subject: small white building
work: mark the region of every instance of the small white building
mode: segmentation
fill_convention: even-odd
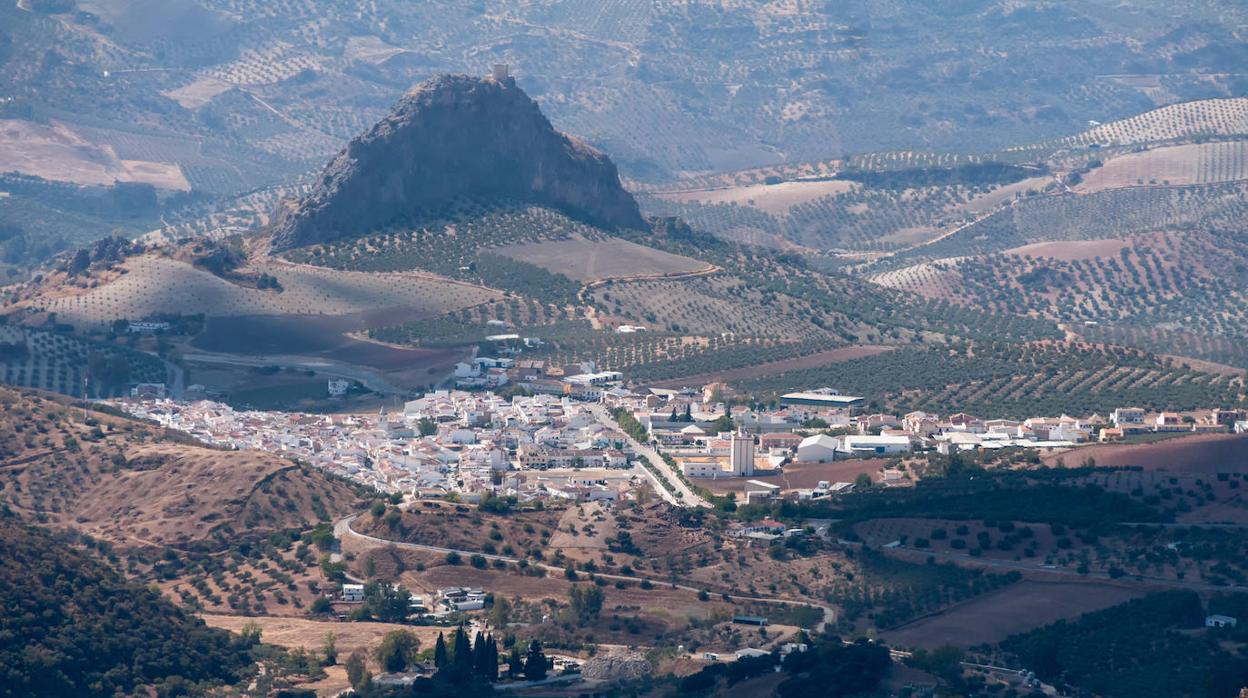
[[[364,584],[343,584],[342,591],[342,600],[346,602],[362,602],[364,599]]]
[[[1237,627],[1237,619],[1233,617],[1219,614],[1213,614],[1206,617],[1205,622],[1205,627],[1210,628],[1232,628]]]

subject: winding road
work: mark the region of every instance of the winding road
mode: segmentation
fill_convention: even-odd
[[[350,526],[359,515],[351,515],[338,520],[334,527],[334,534],[340,541],[348,537],[383,546],[393,546],[400,549],[444,554],[455,553],[465,557],[479,555],[487,560],[520,564],[521,558],[475,551],[389,540],[359,533]],[[778,597],[727,595],[720,596],[732,601],[763,603],[818,608],[822,613],[822,620],[813,630],[820,633],[827,624],[835,622],[835,612],[832,608],[804,601]],[[654,584],[696,593],[709,591],[703,587],[697,587],[661,579],[637,575],[629,576],[595,572],[592,576],[608,580],[632,582],[648,581]],[[566,569],[545,563],[526,561],[530,567],[536,567],[561,576]]]

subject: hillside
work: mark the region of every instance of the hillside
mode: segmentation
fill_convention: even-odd
[[[0,678],[5,696],[80,696],[149,695],[148,687],[162,695],[185,695],[194,687],[239,683],[251,666],[246,643],[227,632],[210,628],[145,585],[126,580],[86,548],[77,546],[72,536],[56,536],[45,530],[21,524],[8,513],[0,517],[0,637]]]
[[[386,225],[417,220],[462,199],[513,199],[551,206],[606,227],[646,227],[631,196],[622,189],[612,161],[590,147],[556,131],[537,106],[509,77],[501,80],[444,74],[422,83],[406,94],[387,116],[349,144],[327,167],[312,192],[295,202],[282,204],[271,227],[274,248],[287,249],[372,232]]]
[[[183,550],[218,550],[237,542],[240,537],[261,538],[276,531],[299,531],[353,510],[362,500],[356,488],[311,469],[266,453],[232,452],[207,448],[146,424],[4,387],[0,392],[4,411],[0,419],[0,496],[8,508],[26,520],[48,525],[71,527],[124,548],[177,548]]]

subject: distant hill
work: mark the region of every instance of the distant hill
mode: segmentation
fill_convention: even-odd
[[[0,517],[0,638],[0,685],[5,696],[86,696],[149,695],[145,687],[156,689],[151,695],[188,695],[193,685],[203,689],[212,684],[237,684],[252,664],[245,641],[222,630],[210,628],[145,585],[126,580],[87,549],[74,544],[71,538],[22,524],[10,512]]]
[[[273,247],[281,250],[372,232],[386,225],[414,220],[463,199],[493,200],[503,198],[552,206],[601,227],[645,228],[634,198],[621,187],[615,164],[596,150],[555,130],[536,104],[509,77],[501,80],[445,74],[422,83],[405,95],[389,115],[353,141],[329,164],[311,193],[280,206],[272,225]]]

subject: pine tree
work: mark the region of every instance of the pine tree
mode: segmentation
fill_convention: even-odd
[[[434,661],[436,668],[441,669],[447,665],[447,649],[443,633],[439,632],[435,646]]]

